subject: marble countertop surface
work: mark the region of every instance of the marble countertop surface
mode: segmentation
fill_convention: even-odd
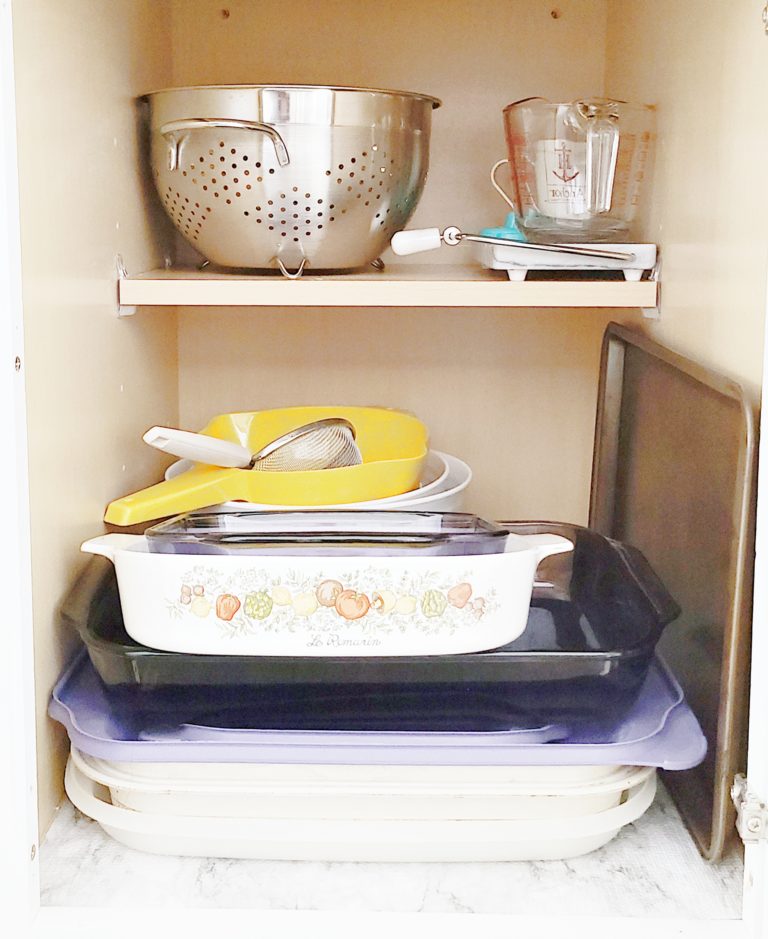
[[[303,910],[387,912],[538,914],[551,907],[553,895],[569,915],[716,918],[734,918],[740,915],[743,868],[738,854],[715,866],[702,860],[666,791],[660,786],[655,802],[639,821],[626,827],[612,842],[591,854],[566,861],[457,863],[372,863],[240,860],[162,856],[135,851],[120,844],[65,800],[41,848],[41,903],[45,906],[131,908],[139,901],[143,907],[245,908],[267,910]]]

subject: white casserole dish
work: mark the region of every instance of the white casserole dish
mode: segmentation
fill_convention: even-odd
[[[418,818],[357,817],[352,809],[339,817],[328,817],[319,812],[308,818],[293,814],[277,817],[214,817],[138,811],[113,805],[107,788],[87,776],[70,758],[65,775],[65,790],[76,808],[97,822],[109,835],[128,847],[157,854],[281,860],[311,860],[364,862],[497,861],[566,859],[593,851],[610,841],[624,826],[640,818],[653,802],[656,786],[655,772],[622,792],[616,805],[600,811],[577,811],[563,817],[532,817],[459,818],[455,809],[462,796],[455,796],[443,817]]]
[[[197,654],[335,656],[439,655],[493,649],[515,640],[525,629],[536,568],[543,557],[572,550],[572,543],[562,536],[546,534],[520,535],[470,516],[398,512],[295,513],[188,515],[149,530],[146,535],[110,534],[85,542],[81,550],[109,558],[115,565],[126,632],[139,643],[162,650]]]

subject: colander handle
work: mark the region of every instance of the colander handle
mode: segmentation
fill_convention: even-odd
[[[188,118],[168,122],[160,127],[160,134],[169,140],[170,147],[169,154],[169,168],[174,171],[178,165],[180,148],[185,138],[181,134],[186,131],[215,128],[222,128],[257,131],[266,134],[273,143],[277,159],[280,166],[287,166],[291,161],[284,141],[275,128],[271,125],[259,122],[232,118]]]

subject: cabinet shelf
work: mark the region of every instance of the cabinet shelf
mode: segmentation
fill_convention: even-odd
[[[476,266],[418,265],[392,265],[383,270],[352,274],[306,275],[293,281],[277,274],[253,275],[212,270],[176,269],[158,269],[123,278],[119,281],[119,299],[122,306],[178,306],[417,307],[498,307],[643,308],[656,306],[657,283],[651,280],[632,282],[617,280],[573,279],[510,281],[503,272],[491,271]]]

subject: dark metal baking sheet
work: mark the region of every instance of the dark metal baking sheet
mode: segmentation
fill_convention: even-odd
[[[708,739],[709,753],[699,768],[667,776],[665,782],[705,858],[720,859],[735,829],[729,789],[735,773],[745,771],[749,673],[749,650],[754,539],[756,437],[754,412],[739,384],[670,351],[634,331],[611,323],[603,339],[589,525],[600,533],[640,548],[682,608],[682,615],[665,632],[658,649],[674,671]]]

